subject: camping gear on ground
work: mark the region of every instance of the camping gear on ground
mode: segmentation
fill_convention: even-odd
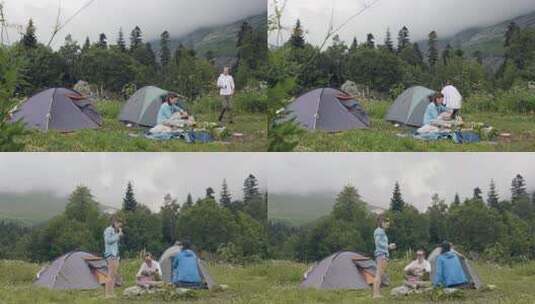
[[[102,124],[102,119],[91,101],[76,91],[64,88],[52,88],[41,92],[31,97],[26,101],[13,113],[12,122],[22,121],[27,127],[39,129],[46,132],[51,129],[63,132],[70,132],[81,129],[94,129],[99,128]]]
[[[348,94],[339,90],[331,88],[321,88],[309,92],[299,97],[287,107],[286,111],[289,112],[288,119],[294,119],[304,128],[310,130],[320,130],[330,132],[337,132],[355,129],[367,128],[371,125],[367,114],[357,101],[352,98],[348,98]],[[336,96],[338,96],[345,96],[343,101]]]
[[[49,265],[42,268],[37,275],[37,279],[33,282],[35,286],[53,289],[93,289],[100,288],[109,278],[107,274],[107,265],[104,259],[86,252],[78,251],[74,251],[66,254],[56,259]],[[121,280],[117,281],[119,286]]]
[[[468,285],[467,287],[476,289],[480,289],[483,285],[480,278],[478,274],[472,266],[470,261],[464,256],[453,250],[450,250],[457,254],[461,263],[465,275],[468,280]],[[436,271],[436,262],[437,258],[443,250],[439,247],[432,251],[427,260],[431,263],[432,270],[431,268],[431,278],[434,278]]]
[[[358,253],[346,251],[342,251],[332,255],[315,264],[307,274],[299,287],[303,288],[332,289],[368,289],[374,280],[376,271],[376,265],[375,261]],[[388,285],[388,277],[384,275],[382,285]]]
[[[394,102],[387,113],[385,119],[388,121],[414,127],[419,127],[423,126],[423,120],[426,109],[429,104],[429,97],[435,93],[435,91],[429,89],[421,86],[416,86],[408,89],[401,94]]]
[[[159,261],[163,276],[162,277],[163,281],[168,283],[172,283],[172,262],[174,258],[181,250],[180,246],[175,245],[167,249],[161,256]],[[217,287],[217,286],[214,280],[208,272],[206,264],[202,260],[198,259],[199,274],[201,274],[203,282],[205,283],[207,288],[210,289]]]

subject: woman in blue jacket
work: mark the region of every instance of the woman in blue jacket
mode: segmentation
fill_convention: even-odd
[[[191,249],[191,243],[185,240],[182,244],[183,248],[181,252],[174,257],[172,266],[173,272],[172,281],[174,285],[178,287],[195,288],[200,288],[203,284],[201,275],[199,269],[198,262],[198,258],[195,253]]]
[[[184,116],[187,116],[186,112],[178,105],[178,94],[174,93],[170,92],[172,93],[168,93],[159,109],[157,119],[157,124],[164,124],[165,122],[166,121],[172,117],[174,113],[178,112],[183,113]]]
[[[383,279],[384,274],[388,263],[389,255],[389,250],[393,250],[397,248],[395,243],[389,244],[389,240],[384,229],[388,229],[390,224],[383,214],[380,214],[377,219],[377,227],[374,233],[375,248],[376,270],[375,278],[373,286],[373,298],[377,298],[381,297],[380,293],[380,289]]]
[[[443,105],[444,99],[444,95],[441,93],[437,93],[431,97],[430,100],[430,104],[428,105],[424,114],[424,118],[423,123],[424,125],[428,125],[432,123],[433,121],[438,119],[440,114],[447,111],[447,108]]]
[[[446,288],[457,287],[467,284],[468,282],[467,278],[465,274],[459,258],[455,252],[451,251],[451,247],[450,243],[445,241],[441,246],[442,247],[442,251],[441,255],[437,257],[435,264],[436,269],[434,278],[433,279],[433,286],[438,287],[442,287]]]

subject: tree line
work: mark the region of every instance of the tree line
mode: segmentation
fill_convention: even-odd
[[[475,258],[479,257],[497,262],[523,261],[535,257],[535,192],[530,194],[525,180],[521,175],[516,175],[511,182],[509,199],[499,193],[494,180],[490,181],[488,193],[484,194],[479,186],[474,189],[472,197],[467,197],[463,201],[457,193],[449,204],[436,193],[432,196],[430,205],[425,212],[421,212],[410,203],[404,200],[399,184],[395,183],[389,209],[385,211],[386,217],[390,219],[391,225],[387,232],[390,241],[396,243],[398,248],[393,256],[402,256],[409,250],[425,249],[429,252],[445,240],[454,243],[458,249]],[[270,243],[279,258],[287,258],[302,261],[315,261],[341,250],[352,250],[372,256],[374,248],[373,234],[376,215],[371,213],[355,187],[347,185],[338,195],[334,206],[330,214],[312,223],[299,227],[292,226],[279,222],[270,222]]]
[[[250,174],[244,181],[242,199],[234,199],[225,180],[223,182],[219,200],[216,200],[215,191],[211,188],[206,188],[206,195],[194,201],[193,196],[189,193],[182,204],[168,193],[164,196],[162,205],[158,213],[153,212],[146,206],[136,200],[133,183],[128,183],[123,200],[122,208],[113,215],[123,221],[125,235],[120,245],[122,257],[134,257],[144,250],[151,252],[157,256],[178,240],[190,240],[198,250],[228,261],[240,262],[265,258],[269,253],[268,247],[267,214],[267,194],[260,190],[257,178]],[[112,215],[104,213],[100,204],[96,200],[87,186],[78,186],[71,194],[63,213],[43,224],[35,227],[28,227],[12,222],[0,222],[0,228],[5,231],[0,238],[0,259],[22,259],[39,262],[51,260],[72,250],[84,250],[98,255],[103,253],[103,231],[110,223]]]

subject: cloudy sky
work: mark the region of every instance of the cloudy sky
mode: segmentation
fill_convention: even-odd
[[[259,180],[263,189],[267,186],[262,166],[263,162],[260,154],[252,153],[147,153],[79,153],[13,154],[1,153],[0,159],[0,192],[23,192],[31,190],[52,191],[60,195],[68,195],[76,185],[82,184],[89,187],[99,202],[116,207],[120,206],[127,182],[133,182],[137,199],[154,210],[158,209],[165,193],[170,193],[182,202],[189,192],[195,197],[204,196],[206,187],[212,187],[218,195],[224,178],[226,178],[234,198],[240,198],[243,181],[250,174],[254,174]]]
[[[267,7],[267,0],[153,0],[149,1],[113,0],[93,0],[92,4],[81,12],[56,38],[55,45],[62,44],[64,37],[70,32],[76,40],[84,42],[86,35],[94,42],[100,33],[105,32],[111,41],[115,41],[120,26],[127,34],[138,24],[142,30],[146,39],[158,37],[164,30],[169,30],[172,36],[180,36],[201,27],[230,23],[249,16],[265,12]],[[5,2],[7,18],[10,23],[26,25],[29,18],[33,18],[37,27],[40,41],[48,42],[57,17],[59,4],[61,3],[62,11],[61,18],[62,22],[66,20],[91,0],[6,0]],[[17,37],[16,33],[11,33],[11,37]]]
[[[424,38],[431,30],[436,30],[440,36],[452,35],[464,29],[475,26],[490,25],[524,14],[535,11],[535,1],[531,0],[425,0],[379,0],[376,4],[352,21],[339,33],[341,38],[347,41],[351,41],[355,35],[359,41],[364,41],[367,33],[374,33],[377,42],[383,41],[386,30],[389,26],[394,34],[404,25],[408,26],[411,33],[412,38],[418,40]],[[306,36],[308,41],[317,44],[323,40],[327,31],[331,15],[334,11],[334,27],[339,26],[350,17],[375,0],[275,0],[280,3],[287,1],[286,9],[283,15],[283,23],[288,28],[292,27],[299,18],[307,32]],[[277,34],[270,33],[270,43],[275,45]],[[270,0],[269,7],[270,15],[273,10],[274,0]]]
[[[267,171],[270,193],[279,192],[301,193],[323,191],[339,192],[347,184],[355,185],[367,202],[380,207],[385,207],[389,205],[394,183],[399,181],[404,199],[423,211],[430,204],[432,194],[437,193],[451,203],[456,192],[462,197],[472,196],[474,187],[480,186],[485,193],[488,188],[489,181],[494,178],[504,199],[510,196],[509,188],[512,180],[519,172],[535,190],[535,153],[516,154],[500,153],[350,153],[346,154],[324,153],[299,154],[271,154]]]

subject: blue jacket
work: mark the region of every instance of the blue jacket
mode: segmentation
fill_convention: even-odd
[[[118,257],[119,255],[119,243],[120,237],[119,235],[112,226],[105,228],[104,234],[104,238],[105,246],[104,256],[105,258],[112,257]]]
[[[198,259],[196,255],[193,251],[189,250],[183,250],[174,257],[172,266],[173,272],[172,282],[175,284],[180,282],[193,283],[201,283],[202,279],[199,270],[198,263]]]
[[[424,119],[423,124],[426,125],[430,124],[432,121],[437,119],[440,114],[446,111],[447,111],[446,107],[442,105],[435,105],[435,103],[431,102],[427,107],[424,115]]]
[[[157,118],[157,124],[161,124],[165,121],[171,118],[172,115],[177,112],[184,111],[179,106],[175,105],[170,105],[166,102],[165,101],[160,107]]]
[[[380,255],[385,255],[388,259],[389,255],[388,242],[389,242],[388,238],[383,228],[378,227],[374,232],[375,248],[375,257],[379,256]]]
[[[435,265],[436,269],[434,278],[433,279],[433,285],[436,287],[450,287],[468,283],[468,281],[461,264],[459,257],[453,252],[449,251],[438,256]]]

